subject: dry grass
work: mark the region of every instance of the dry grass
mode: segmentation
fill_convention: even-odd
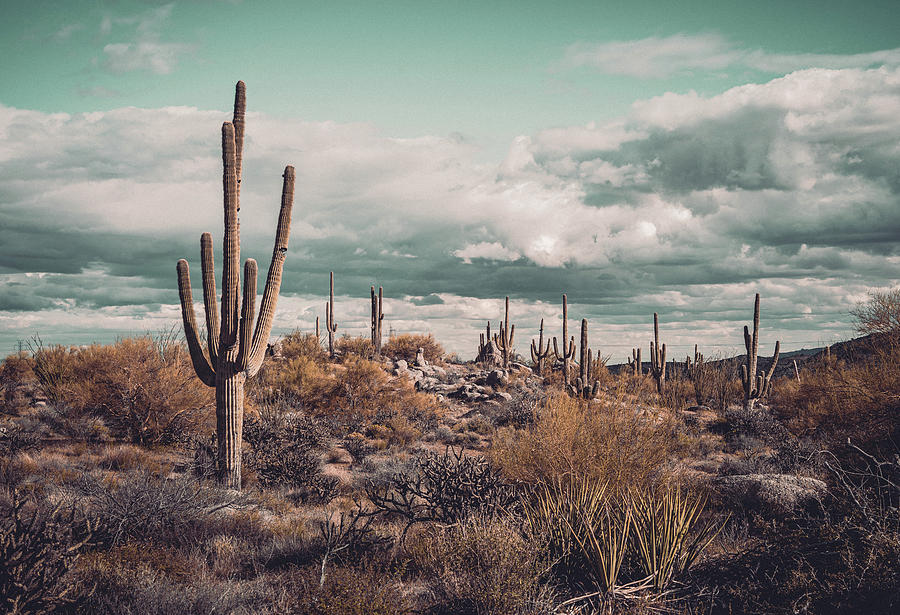
[[[50,347],[36,349],[34,370],[44,391],[59,409],[64,408],[67,415],[95,414],[102,417],[117,435],[137,443],[171,442],[210,426],[214,396],[213,391],[196,379],[189,357],[184,349],[170,340],[144,336],[124,339],[110,345],[93,345],[83,348]]]
[[[508,479],[537,482],[568,474],[602,479],[613,485],[640,485],[653,483],[671,471],[681,447],[675,434],[676,423],[669,417],[639,415],[615,399],[602,403],[589,403],[560,394],[553,394],[539,406],[535,422],[525,429],[505,428],[498,430],[490,456]]]
[[[382,347],[382,354],[386,357],[396,360],[403,359],[410,363],[414,363],[419,347],[423,348],[425,359],[430,363],[441,363],[444,353],[444,349],[435,339],[432,334],[402,334],[391,337]]]
[[[887,337],[873,343],[872,351],[864,361],[849,363],[837,359],[821,360],[801,370],[801,384],[791,377],[778,380],[772,400],[775,411],[789,429],[797,435],[814,435],[828,442],[843,442],[849,437],[858,443],[879,443],[898,437],[897,411],[900,407],[900,339]]]

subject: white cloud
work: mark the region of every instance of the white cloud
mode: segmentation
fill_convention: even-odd
[[[611,123],[559,128],[514,140],[506,160],[492,166],[480,162],[473,146],[451,137],[383,138],[374,126],[249,115],[242,190],[242,226],[246,253],[265,263],[275,222],[283,165],[296,165],[297,186],[282,326],[314,320],[314,312],[292,311],[293,299],[309,296],[307,276],[344,268],[339,284],[355,284],[364,294],[373,281],[386,286],[398,330],[433,330],[452,350],[465,351],[496,306],[474,296],[515,294],[522,333],[556,311],[533,299],[569,291],[570,301],[597,324],[598,345],[635,344],[645,337],[647,315],[660,310],[671,344],[740,344],[739,332],[754,292],[763,292],[765,318],[789,331],[781,339],[805,345],[818,332],[829,342],[847,323],[847,310],[866,287],[898,283],[897,235],[900,230],[900,68],[875,69],[805,70],[762,84],[743,85],[713,97],[669,94],[635,104],[628,116]],[[221,233],[219,126],[229,113],[180,107],[150,110],[129,108],[86,114],[46,114],[0,106],[0,213],[0,275],[50,271],[44,280],[9,279],[2,294],[8,305],[0,321],[8,336],[38,324],[59,332],[72,325],[59,311],[105,318],[110,314],[141,314],[131,303],[170,304],[174,290],[172,269],[177,256],[194,256],[199,232]],[[406,307],[392,294],[412,286],[441,297],[438,303]],[[348,298],[347,311],[364,331],[367,302]],[[87,293],[85,286],[107,287],[109,292]],[[452,325],[456,318],[471,324],[471,330]]]
[[[566,50],[563,65],[569,67],[587,66],[608,74],[624,75],[642,78],[663,78],[685,73],[722,71],[733,68],[747,68],[763,72],[782,74],[806,68],[863,68],[881,65],[895,65],[900,63],[900,49],[894,49],[847,55],[807,53],[799,54],[774,53],[743,48],[719,35],[711,33],[691,35],[681,33],[665,37],[652,37],[635,40],[598,43],[575,43]]]
[[[160,75],[170,74],[175,68],[182,57],[194,51],[195,45],[178,42],[166,42],[161,40],[161,33],[172,15],[174,3],[169,3],[136,15],[114,17],[107,15],[102,18],[99,31],[103,37],[109,37],[123,29],[132,30],[131,35],[133,40],[112,42],[105,44],[102,49],[102,57],[95,59],[95,63],[106,71],[116,74],[134,71],[146,71]]]
[[[168,74],[172,72],[181,56],[192,51],[194,46],[180,43],[163,43],[155,41],[140,41],[132,43],[113,43],[105,45],[103,49],[104,57],[102,65],[105,69],[113,73],[121,73],[139,70],[146,70],[156,74]]]
[[[453,255],[462,259],[465,263],[470,264],[474,258],[486,259],[500,261],[514,261],[521,257],[517,252],[509,250],[503,246],[500,242],[481,242],[476,244],[470,244],[461,249],[453,251]]]

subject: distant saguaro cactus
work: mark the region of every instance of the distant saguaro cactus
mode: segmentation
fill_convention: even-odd
[[[334,336],[337,330],[337,324],[334,320],[334,271],[330,272],[329,293],[329,299],[326,305],[326,318],[325,327],[328,334],[328,345],[329,355],[332,359],[334,356]]]
[[[633,376],[639,376],[643,374],[642,369],[642,365],[641,348],[632,348],[632,358],[628,359],[628,364],[631,370]]]
[[[384,317],[383,312],[383,287],[379,287],[377,298],[374,286],[371,286],[371,339],[374,351],[376,357],[380,357],[382,344],[382,322]]]
[[[708,388],[705,381],[707,377],[707,371],[703,354],[699,352],[699,347],[695,343],[693,362],[690,356],[686,357],[684,368],[684,372],[691,383],[695,394],[695,400],[698,406],[703,404],[705,400],[706,392]]]
[[[599,391],[599,380],[595,378],[593,371],[593,361],[591,349],[588,346],[588,321],[582,318],[581,329],[581,337],[580,356],[579,375],[576,379],[575,386],[570,388],[570,393],[577,397],[581,397],[585,399],[592,399],[596,397]]]
[[[216,389],[216,406],[219,479],[229,488],[241,489],[241,451],[245,379],[257,373],[263,362],[275,312],[288,245],[295,179],[293,166],[285,166],[280,210],[273,252],[255,330],[253,329],[257,284],[257,262],[251,258],[244,262],[243,297],[238,294],[240,276],[239,193],[241,177],[245,106],[245,84],[240,80],[236,87],[233,120],[222,125],[222,142],[225,231],[223,251],[224,260],[222,277],[221,322],[217,311],[212,237],[208,232],[201,235],[201,259],[207,335],[207,353],[202,348],[195,317],[188,261],[182,259],[177,262],[178,285],[185,335],[196,374],[203,383]]]
[[[563,363],[563,377],[565,386],[568,386],[570,377],[569,373],[570,361],[574,358],[575,350],[575,344],[574,337],[568,338],[567,319],[567,295],[563,293],[562,298],[562,352],[560,352],[556,336],[553,337],[553,347],[555,358]]]
[[[666,379],[666,344],[659,345],[659,333],[658,314],[654,312],[654,341],[650,342],[651,374],[655,379],[658,393],[662,393],[664,383]]]
[[[545,345],[544,342],[543,331],[544,327],[544,319],[541,319],[539,333],[539,338],[536,346],[534,340],[531,341],[531,356],[535,372],[540,377],[543,373],[544,360],[549,356],[550,348],[550,340],[548,339]]]
[[[773,359],[768,371],[760,374],[757,373],[758,356],[758,341],[760,310],[760,296],[757,292],[755,296],[752,337],[746,324],[743,329],[746,352],[746,363],[741,366],[741,379],[744,392],[744,409],[752,409],[758,399],[765,398],[771,390],[771,379],[773,375],[778,361],[780,349],[780,340],[776,341]]]
[[[509,319],[509,297],[507,296],[505,302],[505,318],[500,324],[499,332],[492,337],[495,344],[500,351],[501,355],[503,368],[508,370],[514,337],[515,325],[510,326]]]

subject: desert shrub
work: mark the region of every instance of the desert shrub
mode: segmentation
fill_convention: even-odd
[[[171,442],[198,430],[210,416],[213,405],[213,392],[196,378],[187,352],[169,338],[142,337],[122,339],[111,345],[94,345],[84,348],[39,348],[34,352],[35,372],[45,393],[59,407],[66,407],[67,415],[88,413],[102,416],[114,433],[136,443],[156,443]]]
[[[0,512],[0,601],[4,613],[17,614],[71,612],[86,599],[88,592],[69,575],[91,538],[92,526],[73,509],[64,512],[61,504],[51,509],[44,504],[15,497],[10,505]]]
[[[36,381],[33,369],[33,358],[23,354],[17,354],[6,357],[0,366],[0,390],[3,396],[3,411],[16,413],[26,405],[26,400],[21,390],[22,386]]]
[[[290,606],[292,612],[314,615],[395,615],[410,612],[411,606],[408,600],[400,589],[400,577],[395,573],[389,572],[369,563],[364,563],[358,566],[339,566],[329,571],[322,584],[320,572],[316,567],[303,568],[296,573],[291,583],[293,596]]]
[[[394,417],[403,416],[417,424],[433,421],[441,409],[433,397],[417,392],[413,384],[406,378],[391,378],[380,363],[353,355],[346,356],[342,365],[322,365],[303,355],[265,368],[255,383],[251,381],[247,391],[259,405],[268,406],[279,400],[287,400],[292,407],[329,424],[332,434],[341,437],[353,432],[362,432],[366,426],[376,422],[384,423]]]
[[[284,359],[289,360],[299,357],[304,357],[310,359],[315,362],[321,364],[325,363],[327,359],[327,353],[322,346],[320,340],[316,337],[314,333],[303,333],[299,331],[295,331],[288,334],[279,341],[281,350],[281,354]]]
[[[676,378],[666,382],[664,386],[663,391],[659,398],[661,405],[676,411],[684,409],[694,404],[695,391],[692,383],[684,378]]]
[[[86,606],[86,612],[99,615],[182,615],[188,613],[203,613],[209,615],[226,615],[250,613],[271,613],[275,611],[267,607],[274,601],[272,587],[261,584],[243,583],[232,579],[225,581],[214,581],[203,577],[195,578],[189,583],[182,580],[169,578],[165,573],[145,568],[133,569],[122,569],[111,564],[93,564],[81,572],[87,581],[96,584],[96,591]]]
[[[253,447],[245,456],[247,467],[255,474],[257,482],[265,487],[281,486],[297,490],[296,496],[303,500],[329,501],[336,493],[336,479],[324,476],[321,472],[317,447],[321,445],[324,435],[317,427],[310,417],[301,414],[281,415],[264,413],[257,420],[246,423],[243,436]]]
[[[423,348],[425,360],[431,363],[440,363],[444,354],[444,349],[436,340],[433,335],[429,334],[402,334],[391,337],[382,347],[383,356],[396,360],[406,360],[410,365],[414,363],[419,348]]]
[[[98,523],[96,537],[112,547],[126,541],[145,541],[182,543],[194,539],[194,532],[207,518],[224,509],[246,505],[246,497],[232,494],[186,477],[166,480],[147,472],[131,472],[120,479],[105,482],[88,475],[84,476],[77,487],[92,516]]]
[[[566,474],[600,478],[612,485],[640,485],[652,483],[665,474],[682,447],[677,437],[675,421],[669,418],[641,415],[616,400],[605,403],[588,403],[556,392],[539,405],[535,422],[526,429],[501,428],[496,434],[490,457],[507,478],[534,483]]]
[[[434,597],[430,613],[515,614],[545,613],[549,610],[548,600],[550,593],[541,580],[550,565],[543,544],[521,530],[512,518],[471,516],[450,527],[430,526],[412,538],[406,549]]]
[[[319,407],[327,407],[331,398],[336,394],[337,380],[332,370],[315,359],[305,355],[299,355],[283,362],[267,363],[259,373],[257,378],[251,379],[247,382],[246,392],[250,398],[262,405],[276,405],[284,402],[312,412]]]
[[[344,360],[351,358],[372,359],[374,356],[374,347],[370,339],[362,337],[352,337],[345,335],[336,340],[335,345],[335,350]]]
[[[48,434],[48,429],[41,423],[26,419],[6,426],[0,434],[0,454],[10,458],[22,451],[33,450],[40,447],[42,441]]]
[[[792,432],[798,435],[814,435],[828,443],[839,443],[850,437],[858,442],[875,444],[896,438],[900,431],[900,423],[897,419],[900,401],[900,340],[884,336],[871,339],[871,346],[863,359],[851,363],[836,359],[819,361],[801,370],[801,383],[793,379],[780,381],[771,402],[772,408]]]
[[[509,426],[519,428],[523,428],[533,423],[537,415],[535,410],[542,399],[534,395],[522,392],[517,392],[510,400],[502,403],[498,408],[488,411],[491,418],[495,426],[500,427]]]
[[[75,440],[93,443],[105,442],[111,439],[112,435],[103,418],[99,416],[85,415],[70,412],[63,406],[49,406],[39,410],[35,415],[38,419],[53,431]]]
[[[418,459],[414,472],[396,474],[388,487],[380,489],[373,486],[368,489],[369,498],[378,511],[398,516],[406,521],[406,530],[415,523],[434,521],[448,523],[456,522],[474,513],[493,514],[509,508],[516,500],[515,493],[511,486],[502,480],[497,470],[485,458],[478,456],[466,456],[461,448],[458,452],[450,450],[441,455],[429,451]]]

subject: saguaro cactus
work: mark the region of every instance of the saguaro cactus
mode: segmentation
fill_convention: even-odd
[[[654,312],[654,341],[650,342],[651,373],[656,382],[658,394],[662,393],[664,383],[666,379],[666,344],[659,345],[659,335],[658,314]]]
[[[633,376],[641,376],[643,372],[642,371],[642,365],[641,348],[632,348],[632,358],[628,359],[628,364],[631,370]]]
[[[575,348],[574,336],[568,338],[567,319],[567,295],[563,293],[562,298],[562,352],[560,352],[555,335],[553,338],[553,347],[555,358],[563,363],[563,377],[565,386],[569,386],[569,373],[570,361],[574,358]]]
[[[705,367],[705,360],[703,354],[699,352],[698,344],[695,344],[694,351],[693,362],[690,356],[686,357],[684,368],[684,372],[691,383],[695,394],[695,400],[698,406],[703,404],[705,400],[705,395],[707,388],[705,381],[707,374]]]
[[[381,354],[382,338],[383,304],[383,287],[379,287],[377,298],[374,286],[371,286],[371,341],[374,348],[375,356],[379,358]]]
[[[588,323],[586,319],[582,319],[581,328],[581,337],[580,356],[579,375],[576,379],[575,387],[570,387],[570,393],[577,397],[579,396],[585,399],[592,399],[596,397],[599,391],[599,380],[596,379],[593,370],[593,361],[591,349],[588,346]]]
[[[776,342],[772,363],[768,371],[757,374],[758,355],[760,304],[760,294],[756,293],[755,298],[752,337],[747,326],[743,328],[745,345],[747,353],[745,364],[741,366],[741,379],[744,392],[744,407],[749,410],[753,408],[757,400],[767,396],[771,388],[771,379],[778,361],[780,349],[780,340]]]
[[[334,320],[334,273],[330,271],[329,295],[329,299],[326,305],[326,319],[325,326],[328,333],[328,342],[329,356],[334,359],[334,336],[337,330],[337,324]]]
[[[535,373],[540,377],[543,373],[544,360],[549,356],[550,348],[550,340],[548,339],[545,345],[544,343],[543,332],[544,324],[544,320],[541,318],[537,347],[534,340],[531,341],[531,355],[534,366]]]
[[[288,244],[294,190],[295,172],[292,166],[285,167],[280,211],[272,257],[256,325],[254,330],[255,307],[257,284],[257,262],[248,258],[244,264],[243,297],[238,293],[240,252],[239,222],[238,218],[245,108],[245,84],[240,80],[236,87],[233,120],[222,125],[223,182],[225,225],[221,306],[221,323],[217,311],[212,237],[208,232],[201,235],[201,263],[207,334],[207,353],[202,347],[195,317],[188,261],[182,259],[177,262],[178,284],[185,334],[195,372],[203,383],[216,389],[216,406],[219,479],[229,488],[241,489],[241,453],[244,389],[245,379],[258,373],[263,361],[276,307]]]
[[[508,370],[509,362],[511,356],[514,337],[515,325],[510,326],[509,319],[509,297],[507,296],[505,302],[505,318],[500,324],[499,332],[493,336],[493,340],[495,344],[500,351],[501,355],[503,368]]]

